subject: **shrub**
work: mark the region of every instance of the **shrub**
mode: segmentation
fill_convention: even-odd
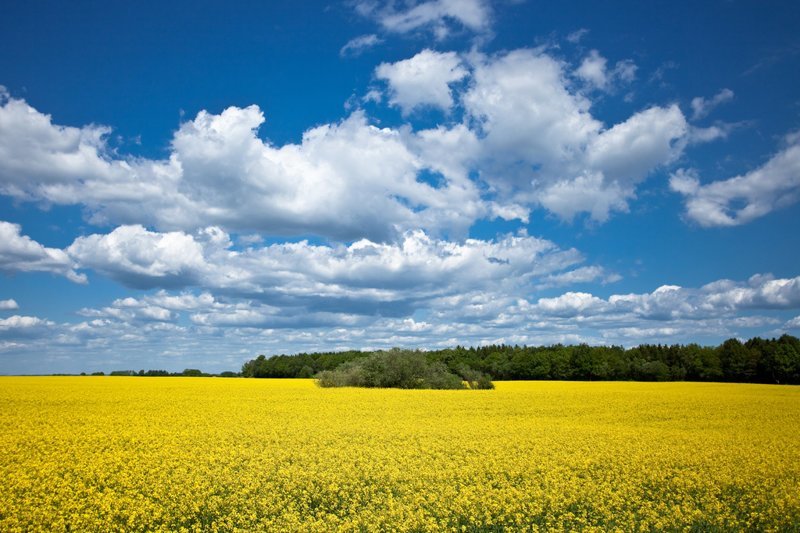
[[[494,389],[494,385],[492,382],[490,377],[481,372],[466,366],[462,366],[457,370],[460,376],[470,389]]]
[[[422,352],[396,349],[385,352],[375,352],[366,357],[344,363],[335,369],[321,372],[316,376],[318,385],[322,387],[360,387],[418,389],[462,389],[466,388],[462,377],[449,371],[443,362],[430,362]],[[472,380],[467,380],[470,384],[470,388],[494,388],[486,376],[477,372]]]

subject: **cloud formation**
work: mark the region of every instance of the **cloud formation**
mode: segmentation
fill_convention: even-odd
[[[433,299],[470,290],[531,291],[537,282],[560,285],[558,275],[571,276],[584,258],[576,249],[562,250],[549,241],[524,235],[509,235],[494,241],[467,239],[461,243],[435,239],[420,231],[407,232],[398,243],[379,243],[363,239],[346,246],[313,245],[305,241],[234,250],[227,234],[218,228],[206,228],[193,235],[177,232],[157,233],[138,226],[121,226],[108,234],[79,237],[66,251],[75,262],[133,288],[160,288],[199,287],[229,296],[256,299],[272,305],[313,309],[348,310],[356,314],[395,314],[412,312]],[[574,274],[587,281],[609,276],[601,267]],[[295,309],[293,313],[302,314],[302,309]]]
[[[16,316],[0,320],[0,353],[26,353],[47,346],[49,353],[80,354],[78,364],[85,369],[95,361],[125,369],[126,355],[145,352],[148,358],[140,363],[150,368],[183,368],[188,360],[209,370],[234,369],[256,354],[356,348],[366,349],[387,348],[398,345],[429,348],[496,343],[544,344],[563,343],[621,344],[628,346],[644,342],[695,342],[710,338],[746,336],[770,327],[775,335],[796,326],[797,319],[781,320],[776,312],[800,309],[800,278],[778,278],[768,275],[756,275],[745,281],[719,280],[696,288],[664,285],[650,292],[613,294],[604,298],[588,292],[570,290],[554,296],[536,297],[489,289],[480,283],[428,300],[424,316],[405,314],[396,316],[358,315],[345,310],[320,310],[299,314],[290,313],[292,308],[270,304],[258,299],[215,295],[211,292],[158,292],[137,298],[121,298],[102,308],[81,310],[84,322],[58,324],[41,318]]]
[[[108,127],[91,125],[80,128],[59,125],[21,99],[2,97],[0,120],[0,193],[19,199],[47,204],[85,205],[90,224],[139,224],[164,230],[194,231],[213,223],[231,232],[256,232],[282,236],[314,234],[338,240],[394,240],[408,230],[422,229],[434,235],[464,236],[474,221],[496,217],[526,219],[531,208],[542,207],[568,220],[583,212],[602,223],[615,211],[624,213],[638,186],[652,171],[671,163],[682,153],[691,133],[678,106],[649,106],[610,128],[591,115],[591,101],[572,86],[566,64],[540,49],[521,49],[497,55],[423,51],[407,60],[379,65],[375,73],[389,84],[390,104],[399,106],[406,114],[422,106],[433,106],[462,115],[462,121],[416,131],[409,126],[377,128],[360,109],[338,122],[307,129],[301,142],[275,146],[258,137],[266,118],[259,106],[229,107],[218,114],[202,111],[174,132],[168,158],[157,160],[122,156],[107,146]]]
[[[474,184],[466,181],[434,187],[416,178],[423,167],[419,157],[410,150],[399,131],[372,126],[360,111],[336,124],[326,124],[307,131],[301,143],[274,147],[256,136],[265,116],[257,106],[231,107],[216,116],[202,110],[195,119],[184,123],[173,137],[171,155],[167,160],[118,159],[105,143],[108,128],[89,126],[82,129],[59,126],[23,101],[10,98],[0,110],[0,192],[18,199],[59,204],[82,204],[89,207],[91,223],[151,224],[163,229],[193,230],[214,223],[235,231],[261,231],[273,234],[316,234],[344,240],[365,237],[383,240],[411,228],[462,232],[487,211]]]
[[[7,222],[0,220],[0,271],[5,273],[24,272],[48,272],[64,276],[71,281],[79,283],[85,283],[86,279],[84,275],[75,272],[76,265],[63,250],[46,247],[22,234],[20,225]],[[6,309],[11,307],[2,307]]]
[[[727,226],[736,226],[750,222],[773,211],[793,204],[800,200],[800,135],[794,134],[786,139],[786,146],[761,166],[745,174],[722,180],[701,184],[698,173],[692,169],[680,169],[671,175],[669,188],[685,197],[685,214],[688,219],[704,227]]]
[[[631,83],[635,78],[638,67],[630,60],[624,60],[617,62],[613,69],[609,70],[607,66],[607,59],[601,55],[597,50],[591,50],[589,54],[584,58],[579,66],[575,71],[575,75],[590,87],[596,89],[604,91],[611,91],[618,84]]]
[[[383,40],[374,34],[366,34],[354,38],[347,42],[340,50],[340,56],[344,57],[347,56],[358,56],[366,50],[375,46],[383,42]]]
[[[454,52],[441,53],[426,49],[411,58],[393,63],[383,63],[376,68],[375,74],[378,79],[386,80],[390,90],[389,103],[400,107],[406,116],[417,107],[428,106],[437,107],[444,111],[449,111],[454,104],[450,84],[466,77],[468,73]]]
[[[4,300],[0,300],[0,310],[4,311],[7,310],[15,310],[19,308],[19,307],[17,303],[14,299],[8,299]]]
[[[407,33],[422,30],[430,30],[437,39],[444,39],[453,31],[462,28],[475,32],[484,32],[488,30],[491,22],[492,10],[487,0],[426,0],[406,3],[399,7],[397,3],[390,2],[383,5],[371,0],[361,0],[355,3],[356,11],[363,16],[373,19],[381,25],[386,31],[394,33]]]
[[[483,161],[482,170],[484,179],[516,203],[540,205],[567,220],[582,212],[588,212],[595,221],[605,222],[613,211],[626,211],[638,185],[653,171],[676,160],[684,151],[689,130],[684,115],[676,104],[668,107],[653,106],[636,113],[620,123],[607,128],[590,113],[591,101],[585,96],[572,90],[566,76],[564,64],[540,50],[524,49],[493,57],[475,55],[473,82],[463,98],[465,110],[479,125]]]
[[[704,118],[710,114],[715,108],[734,99],[734,92],[728,88],[724,88],[711,98],[696,97],[691,100],[691,107],[693,112],[692,119],[697,120]]]

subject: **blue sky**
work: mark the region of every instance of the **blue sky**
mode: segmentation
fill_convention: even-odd
[[[431,0],[389,2],[360,1],[282,6],[275,3],[145,2],[135,4],[7,2],[0,26],[0,373],[42,373],[144,368],[226,370],[258,354],[400,346],[432,348],[490,343],[715,343],[727,338],[800,334],[800,36],[800,7],[791,2],[617,3],[600,9],[595,2]]]

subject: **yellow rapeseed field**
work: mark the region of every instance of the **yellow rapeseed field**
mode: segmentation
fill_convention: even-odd
[[[703,530],[800,530],[800,387],[755,385],[532,382],[498,383],[495,391],[413,391],[316,388],[312,381],[198,378],[46,377],[0,377],[0,531],[129,531],[170,530],[370,531],[592,530],[654,530],[691,528]]]

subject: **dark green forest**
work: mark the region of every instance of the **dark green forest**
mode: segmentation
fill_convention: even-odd
[[[420,352],[429,363],[442,363],[452,374],[463,375],[466,369],[484,374],[495,380],[627,380],[650,381],[715,381],[790,384],[800,384],[800,339],[789,334],[776,339],[753,338],[743,343],[736,339],[728,339],[718,346],[645,344],[627,349],[620,346],[558,345],[531,347],[527,346],[495,345],[476,347],[462,347]],[[268,378],[311,378],[321,372],[333,370],[345,363],[367,357],[376,352],[345,351],[341,352],[305,353],[267,357],[261,355],[243,365],[241,375],[245,377]]]

